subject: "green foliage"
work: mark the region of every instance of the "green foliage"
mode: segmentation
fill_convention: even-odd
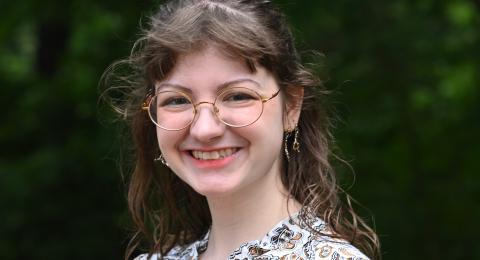
[[[302,40],[308,47],[318,49],[326,54],[327,66],[330,70],[327,86],[336,89],[339,115],[346,122],[338,126],[337,136],[340,146],[355,169],[357,182],[351,192],[374,213],[386,259],[455,259],[480,258],[480,252],[474,244],[480,212],[477,208],[480,186],[477,174],[480,170],[476,163],[480,154],[478,135],[480,131],[479,81],[480,35],[480,5],[472,1],[323,1],[300,5],[285,4],[296,26],[306,33]]]
[[[355,168],[356,183],[349,191],[374,214],[377,231],[380,235],[385,259],[480,259],[480,250],[476,244],[480,210],[478,206],[480,183],[478,159],[480,155],[480,91],[477,85],[480,80],[480,4],[476,1],[461,0],[447,1],[420,0],[416,1],[290,1],[277,1],[288,15],[300,46],[304,49],[312,49],[325,53],[324,79],[327,86],[334,91],[333,102],[342,121],[337,123],[335,133],[344,156]],[[73,259],[121,259],[127,236],[123,180],[115,163],[119,149],[118,126],[100,123],[97,103],[99,94],[97,84],[105,68],[116,59],[127,56],[139,30],[139,18],[155,8],[156,0],[141,4],[134,2],[75,0],[69,2],[25,0],[21,4],[5,1],[0,4],[0,63],[1,101],[3,105],[0,133],[1,154],[0,159],[0,259]],[[340,177],[347,188],[352,179],[350,172],[339,170]],[[101,118],[109,117],[100,112]]]

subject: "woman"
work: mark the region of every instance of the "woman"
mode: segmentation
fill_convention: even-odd
[[[267,0],[182,0],[168,2],[152,17],[143,37],[138,41],[130,58],[115,65],[110,73],[120,83],[114,89],[121,89],[130,98],[117,109],[131,125],[136,154],[136,164],[131,178],[128,196],[129,208],[137,229],[127,251],[126,260],[142,245],[148,246],[148,254],[139,255],[137,259],[364,259],[377,257],[378,247],[377,235],[354,213],[347,196],[347,203],[341,203],[334,173],[328,159],[330,138],[328,118],[322,103],[325,93],[320,83],[302,64],[294,46],[292,35],[282,14]],[[123,75],[116,69],[126,64],[130,69]]]

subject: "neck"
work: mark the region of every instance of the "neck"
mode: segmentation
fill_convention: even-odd
[[[267,178],[261,181],[266,183],[257,183],[240,192],[226,196],[211,198],[207,198],[212,218],[212,225],[210,233],[208,247],[201,257],[204,259],[226,259],[231,252],[238,248],[242,244],[249,241],[260,239],[279,222],[284,219],[300,210],[300,204],[292,198],[289,199],[288,194],[286,190],[281,183],[279,176],[273,175],[272,178]],[[272,187],[264,188],[268,185],[272,185]]]

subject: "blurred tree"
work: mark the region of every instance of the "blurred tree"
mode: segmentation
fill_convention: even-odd
[[[352,163],[359,181],[351,191],[375,213],[378,232],[382,237],[385,258],[454,259],[480,258],[480,251],[475,245],[475,237],[479,227],[476,220],[480,217],[480,212],[477,208],[480,188],[480,183],[476,176],[480,169],[475,165],[480,152],[477,135],[480,130],[479,82],[480,60],[480,21],[478,1],[421,1],[323,1],[301,5],[285,3],[286,9],[299,30],[305,31],[303,40],[309,48],[315,48],[325,53],[330,79],[326,84],[337,90],[338,112],[347,123],[338,125],[337,135],[340,146],[348,156],[355,158]]]
[[[108,64],[119,57],[127,55],[131,44],[136,36],[138,15],[150,8],[153,3],[137,4],[121,4],[116,1],[68,1],[23,1],[21,5],[11,2],[1,2],[0,9],[2,20],[0,27],[0,77],[2,93],[0,99],[4,107],[2,111],[2,126],[0,130],[0,141],[2,149],[0,159],[0,200],[2,214],[0,228],[0,259],[70,259],[121,258],[126,237],[124,214],[125,209],[123,184],[115,164],[118,152],[115,143],[116,128],[100,125],[97,118],[98,80]]]

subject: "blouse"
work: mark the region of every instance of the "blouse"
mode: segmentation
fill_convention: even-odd
[[[228,256],[227,260],[240,260],[249,259],[264,260],[268,259],[277,260],[297,260],[318,259],[341,260],[363,260],[370,259],[352,245],[346,241],[328,236],[329,232],[327,226],[323,220],[317,217],[312,217],[308,219],[309,224],[315,231],[322,232],[319,234],[310,232],[306,224],[301,221],[298,213],[281,221],[260,240],[254,240],[243,244]],[[167,260],[198,260],[200,254],[206,250],[208,243],[209,231],[203,238],[190,244],[186,245],[177,246],[170,250],[163,258]],[[135,260],[155,260],[160,259],[159,254],[154,254],[149,259],[147,254],[143,254],[136,257]]]

